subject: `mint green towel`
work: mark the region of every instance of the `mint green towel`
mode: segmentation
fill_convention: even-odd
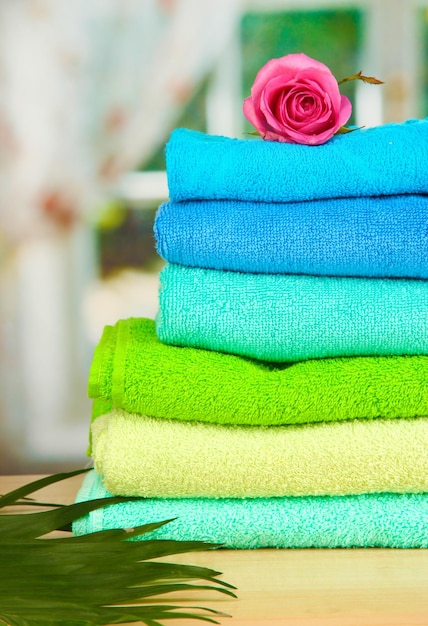
[[[104,478],[106,488],[114,495],[133,495],[157,497],[248,497],[318,495],[345,495],[374,492],[428,492],[428,418],[360,420],[293,426],[252,427],[215,425],[145,417],[116,410],[95,420],[92,425],[94,467]]]
[[[140,318],[130,318],[105,327],[102,337],[95,351],[89,378],[89,396],[95,400],[94,415],[108,412],[112,406],[131,412],[164,418],[225,424],[274,425],[341,420],[355,418],[390,418],[428,416],[428,356],[365,357],[318,359],[279,365],[214,351],[165,345],[156,336],[154,320]]]
[[[115,528],[131,528],[138,525],[172,519],[173,521],[150,534],[141,536],[143,540],[158,539],[184,541],[204,541],[224,544],[225,548],[240,549],[269,548],[342,548],[365,547],[398,548],[428,548],[428,494],[407,494],[377,493],[354,496],[332,496],[257,498],[213,498],[165,499],[153,498],[127,502],[99,509],[76,521],[73,526],[74,535],[80,535]],[[97,472],[91,472],[86,475],[76,501],[83,501],[110,496]]]
[[[239,354],[263,360],[279,362],[338,356],[428,354],[428,281],[420,280],[332,277],[255,274],[193,268],[177,265],[168,265],[161,271],[160,308],[157,321],[157,332],[160,340],[168,344],[190,346]]]

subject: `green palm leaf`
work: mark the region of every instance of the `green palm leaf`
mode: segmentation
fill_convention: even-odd
[[[215,618],[224,614],[207,608],[170,605],[153,602],[153,598],[172,592],[188,593],[214,591],[234,597],[233,586],[219,579],[220,572],[205,567],[154,561],[152,559],[188,552],[215,549],[217,545],[200,542],[187,542],[161,540],[129,541],[158,528],[169,521],[147,524],[131,529],[108,530],[77,537],[67,533],[60,536],[48,536],[54,530],[68,528],[74,520],[98,508],[127,500],[128,498],[114,497],[68,505],[43,503],[54,508],[47,511],[18,514],[9,514],[2,511],[0,515],[0,624],[11,626],[90,626],[142,622],[148,626],[163,626],[163,620],[193,619],[218,624]],[[34,491],[83,472],[79,471],[59,474],[36,481],[0,497],[0,508],[18,504],[41,504],[29,497]]]

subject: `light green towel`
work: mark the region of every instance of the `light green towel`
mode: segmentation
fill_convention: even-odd
[[[232,549],[277,548],[338,548],[365,547],[428,548],[428,494],[408,494],[376,493],[350,496],[324,496],[261,498],[153,498],[130,501],[98,509],[73,524],[74,534],[79,535],[115,528],[130,528],[143,524],[170,519],[174,520],[152,533],[141,536],[143,540],[157,539],[187,541],[204,541],[218,543]],[[102,484],[102,477],[92,471],[86,475],[76,501],[81,501],[111,496]]]
[[[94,416],[108,412],[113,406],[130,412],[165,418],[227,424],[272,425],[341,420],[355,418],[390,418],[428,416],[428,356],[338,358],[310,360],[287,365],[270,364],[235,355],[187,347],[168,346],[160,342],[156,335],[154,321],[142,317],[118,321],[114,327],[107,326],[95,351],[89,378],[89,396],[95,399]]]
[[[263,427],[223,426],[144,417],[117,410],[95,420],[92,425],[94,467],[104,478],[106,487],[112,494],[169,497],[245,497],[319,495],[339,495],[375,492],[428,492],[428,418],[384,420],[361,420],[294,426]]]
[[[193,268],[169,264],[161,273],[160,308],[157,323],[158,336],[164,343],[205,348],[244,355],[262,360],[282,362],[338,356],[428,354],[428,281],[420,280],[300,276],[292,275],[255,274]]]

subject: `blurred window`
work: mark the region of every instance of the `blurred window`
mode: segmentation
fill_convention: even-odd
[[[244,132],[252,129],[241,113],[242,101],[249,93],[257,71],[270,59],[294,52],[303,52],[328,65],[338,80],[358,71],[361,54],[363,23],[363,11],[353,8],[340,8],[319,10],[267,11],[261,2],[261,9],[255,9],[243,14],[236,39],[225,52],[213,72],[202,83],[186,105],[175,125],[201,131],[241,137]],[[165,171],[165,147],[161,145],[146,163],[142,165],[139,178],[132,174],[127,181],[133,181],[133,196],[131,200],[125,180],[122,199],[117,200],[107,207],[97,230],[100,270],[103,277],[125,267],[130,267],[156,271],[159,267],[152,232],[154,216],[165,185],[160,176],[158,198],[151,200],[145,195],[146,181],[151,171]],[[350,82],[343,86],[342,92],[355,101],[356,82]],[[355,114],[350,121],[355,124]]]

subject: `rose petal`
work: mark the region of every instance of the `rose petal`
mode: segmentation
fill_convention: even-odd
[[[330,115],[330,110],[325,114],[323,109],[331,107],[330,98],[315,84],[316,89],[309,90],[305,84],[291,84],[284,86],[280,77],[277,78],[269,82],[262,94],[260,104],[260,108],[263,114],[271,128],[281,132],[284,124],[293,124],[300,121],[294,118],[293,111],[293,101],[296,96],[307,96],[312,97],[317,101],[318,107],[318,115],[323,115],[322,119],[329,119]],[[311,118],[307,117],[305,124],[311,121]]]
[[[260,116],[260,111],[254,107],[254,103],[252,97],[249,97],[244,100],[243,107],[243,111],[244,115],[249,122],[260,132],[259,126]]]
[[[332,76],[328,67],[322,63],[315,60],[302,53],[291,54],[278,58],[271,59],[260,69],[255,78],[251,91],[256,107],[258,104],[258,99],[267,82],[278,76],[282,76],[286,81],[295,79],[301,71],[315,71],[315,76],[319,71]]]
[[[319,99],[312,94],[302,93],[296,93],[291,104],[292,104],[293,119],[297,121],[305,121],[308,117],[312,117],[314,114],[319,113],[320,109],[320,104]]]
[[[307,72],[302,72],[296,77],[296,81],[305,83],[310,88],[317,89],[329,94],[334,107],[340,107],[340,95],[339,86],[333,75],[329,72],[321,71],[317,74],[315,74],[311,71],[305,71]]]
[[[294,91],[288,94],[286,105],[288,116],[288,121],[294,125],[307,125],[314,121],[323,124],[327,123],[331,117],[332,110],[330,100],[326,98],[326,94],[322,94]],[[298,107],[303,98],[311,102],[310,107],[305,110]]]
[[[256,77],[255,81],[251,89],[251,96],[253,100],[255,108],[259,108],[263,92],[265,91],[266,87],[271,81],[276,81],[278,79],[282,85],[286,86],[287,84],[292,83],[295,77],[293,71],[285,71],[280,74],[269,77],[266,75],[260,77],[260,72]]]
[[[346,124],[348,121],[352,113],[352,105],[349,99],[345,96],[341,94],[341,98],[340,109],[338,119],[338,128]]]
[[[309,71],[314,70],[314,74],[315,76],[321,73],[332,76],[330,69],[324,64],[309,57],[303,53],[298,53],[296,54],[291,54],[278,58],[272,59],[265,64],[259,71],[256,77],[255,83],[258,77],[263,77],[264,82],[266,82],[272,78],[279,75],[288,75],[296,78],[301,71]]]

